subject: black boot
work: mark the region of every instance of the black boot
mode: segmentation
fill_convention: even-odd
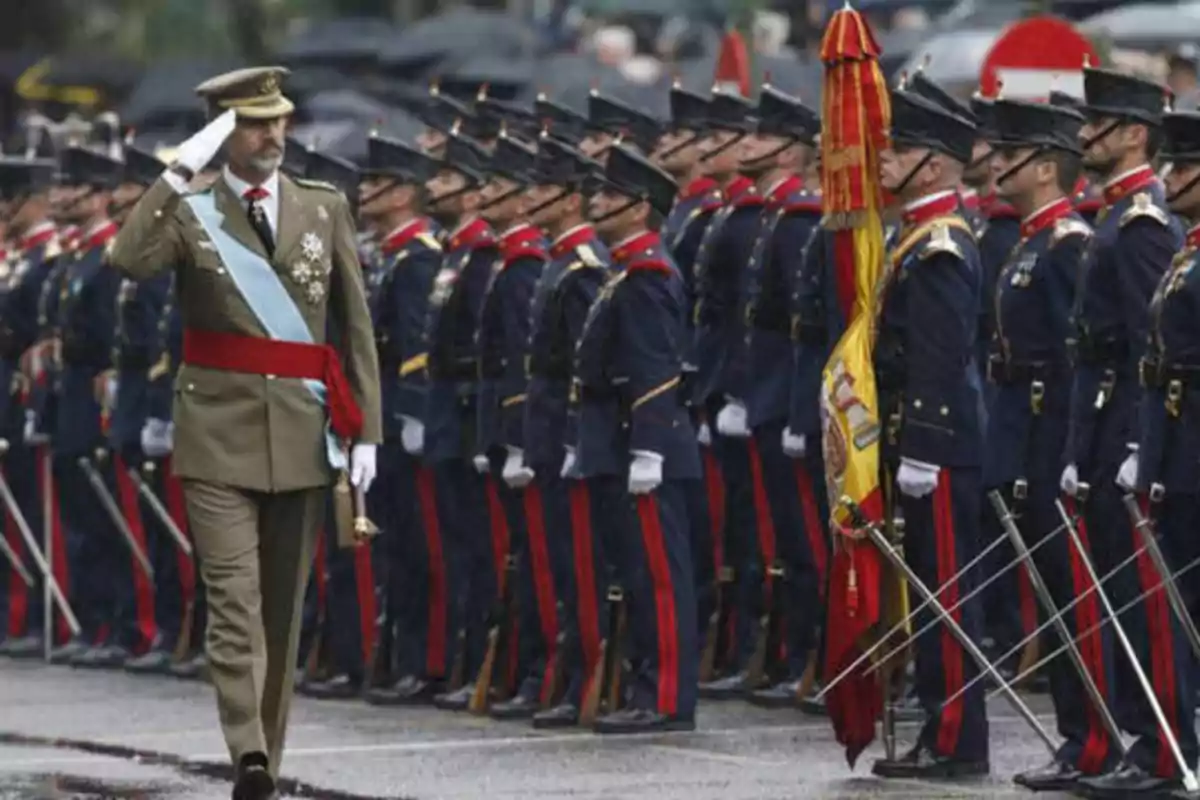
[[[237,766],[235,784],[232,793],[232,800],[275,800],[278,796],[276,792],[275,783],[268,771],[267,766],[268,762],[265,754],[256,752],[244,755],[240,760]]]

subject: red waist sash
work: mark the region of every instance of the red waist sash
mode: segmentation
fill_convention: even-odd
[[[259,337],[200,330],[187,328],[183,337],[183,362],[194,366],[211,369],[285,378],[318,380],[326,386],[331,427],[337,436],[347,439],[357,439],[363,427],[362,413],[354,398],[337,353],[331,346],[268,339]]]

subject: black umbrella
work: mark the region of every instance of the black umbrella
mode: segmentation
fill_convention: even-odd
[[[379,57],[381,63],[394,70],[418,70],[427,68],[452,55],[467,56],[492,55],[510,57],[528,57],[535,52],[536,35],[530,26],[520,18],[503,12],[462,7],[422,20],[404,29],[381,50]]]
[[[1139,3],[1122,6],[1090,17],[1077,26],[1084,36],[1103,38],[1120,47],[1152,50],[1163,48],[1183,42],[1193,42],[1200,39],[1200,2],[1186,2],[1177,4]]]
[[[205,123],[205,107],[194,92],[195,87],[210,77],[243,66],[237,62],[214,60],[184,59],[158,62],[142,78],[120,111],[122,121],[140,130],[196,130]]]
[[[311,25],[286,41],[278,52],[279,58],[287,65],[320,64],[354,68],[375,63],[379,52],[399,35],[399,29],[386,20],[373,18],[350,17],[320,22]]]

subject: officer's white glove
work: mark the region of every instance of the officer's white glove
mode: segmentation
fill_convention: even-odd
[[[37,437],[36,415],[34,411],[26,409],[23,427],[23,439],[25,443],[33,443]]]
[[[1134,450],[1126,458],[1119,467],[1116,479],[1116,484],[1127,491],[1132,491],[1137,484],[1138,474],[1138,453]]]
[[[151,458],[161,458],[171,453],[173,444],[171,433],[171,424],[161,419],[150,418],[145,423],[140,433],[141,448],[144,454]]]
[[[236,110],[229,109],[208,123],[205,127],[185,141],[178,148],[176,161],[194,173],[199,173],[209,164],[236,127]]]
[[[785,427],[782,433],[781,443],[784,454],[791,458],[796,459],[804,458],[806,454],[806,438],[804,434],[797,435],[792,433],[790,427]]]
[[[522,449],[510,447],[502,471],[502,478],[511,488],[518,489],[526,488],[535,476],[535,472],[524,463]]]
[[[566,452],[560,473],[560,477],[568,478],[573,470],[575,465],[576,459],[575,449],[572,447],[565,447]]]
[[[116,408],[119,383],[115,374],[106,375],[103,388],[104,394],[104,407],[111,410]]]
[[[472,460],[473,465],[477,473],[481,475],[486,475],[490,469],[490,462],[486,454],[481,453],[474,456]]]
[[[655,490],[662,482],[662,466],[664,459],[662,455],[649,451],[639,450],[632,452],[634,458],[630,466],[628,489],[630,493],[637,495],[647,494]]]
[[[405,452],[417,456],[423,452],[424,436],[424,425],[420,420],[407,416],[402,416],[401,442]]]
[[[368,491],[376,476],[376,444],[359,443],[352,447],[350,458],[350,465],[351,469],[350,478],[352,484],[364,492]]]
[[[1078,473],[1077,468],[1075,464],[1068,464],[1065,468],[1060,479],[1060,488],[1066,494],[1073,497],[1077,494],[1079,486]]]
[[[921,498],[930,494],[936,489],[940,467],[930,464],[902,457],[896,479],[899,490],[907,496],[914,498]]]
[[[730,400],[717,415],[716,423],[717,431],[723,435],[738,438],[745,438],[750,436],[750,431],[747,422],[747,414],[745,406],[740,401]]]
[[[707,447],[711,446],[712,442],[711,435],[711,431],[708,424],[704,422],[701,422],[697,431],[697,440],[700,445]]]

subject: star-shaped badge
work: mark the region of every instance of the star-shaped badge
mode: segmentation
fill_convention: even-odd
[[[314,270],[312,265],[304,261],[296,261],[291,268],[291,277],[297,283],[303,285],[308,283],[312,278],[314,274]]]
[[[303,255],[306,260],[314,262],[319,261],[323,255],[324,251],[323,243],[317,234],[313,232],[307,232],[302,236],[301,246]]]
[[[306,287],[306,293],[309,301],[314,304],[318,303],[325,297],[325,287],[323,283],[315,281],[310,283]]]

